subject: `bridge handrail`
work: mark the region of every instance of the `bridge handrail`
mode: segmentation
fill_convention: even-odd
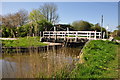
[[[96,39],[96,37],[100,37],[99,38],[101,37],[101,32],[91,31],[43,31],[43,36],[50,36],[48,37],[55,36],[53,37],[57,36],[68,37],[72,36],[77,38],[78,37],[82,37],[86,36],[88,39],[92,38]]]

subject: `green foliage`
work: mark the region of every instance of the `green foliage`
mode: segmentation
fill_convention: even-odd
[[[15,37],[16,35],[16,27],[12,28],[14,27],[10,27],[2,25],[1,28],[2,26],[2,37]]]
[[[95,30],[99,32],[101,31],[101,27],[99,23],[95,24],[96,25],[90,28],[93,30]],[[106,29],[102,27],[102,32],[106,32]]]
[[[36,22],[41,20],[45,18],[44,17],[39,10],[35,9],[31,11],[29,15],[29,18],[31,21],[36,23]]]
[[[23,37],[28,36],[26,35],[30,33],[30,26],[31,25],[27,24],[25,25],[24,25],[20,27],[18,27],[17,32],[18,30],[18,35],[19,37]]]
[[[112,32],[112,36],[115,37],[120,37],[120,30],[115,30]]]
[[[3,25],[1,26],[2,28],[2,37],[7,37],[11,36],[11,32],[9,28],[8,28]]]
[[[116,37],[118,36],[114,37],[114,39],[119,40],[120,40],[120,37]]]
[[[116,49],[117,51],[117,45],[118,47],[117,43],[108,41],[96,40],[98,41],[92,40],[94,41],[90,41],[90,43],[85,46],[83,50],[83,59],[85,60],[84,64],[77,64],[77,67],[73,70],[69,76],[73,78],[115,78],[119,77],[117,76],[118,72],[117,73],[118,65],[118,60],[117,62],[118,58],[117,53]]]
[[[47,30],[48,32],[53,26],[51,23],[45,20],[40,20],[42,21],[38,21],[37,24],[40,26],[38,27],[39,31]]]
[[[33,47],[44,46],[48,44],[45,44],[39,41],[39,37],[27,37],[29,38],[25,37],[24,38],[20,38],[17,40],[3,40],[2,42],[2,46],[5,47],[32,47],[35,46]]]
[[[83,20],[79,21],[74,21],[72,24],[73,27],[77,30],[81,30],[86,31],[87,30],[91,30],[92,25],[88,22],[86,21],[81,21]]]

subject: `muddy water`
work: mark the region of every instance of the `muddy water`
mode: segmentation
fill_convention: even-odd
[[[25,55],[23,54],[18,53],[20,54],[5,55],[7,56],[4,55],[2,61],[1,59],[2,63],[2,77],[5,78],[38,78],[36,77],[42,78],[42,77],[44,78],[48,78],[54,75],[55,75],[56,72],[58,72],[64,68],[71,70],[70,66],[74,64],[75,61],[77,61],[77,58],[75,58],[79,55],[80,51],[80,48],[70,48],[66,47],[58,48],[53,47],[53,48],[47,51],[43,52],[26,53]]]

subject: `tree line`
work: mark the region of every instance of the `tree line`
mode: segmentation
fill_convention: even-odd
[[[54,23],[55,25],[56,21],[57,23],[59,19],[59,15],[57,13],[57,6],[53,3],[47,3],[43,4],[43,5],[38,8],[40,9],[33,9],[28,15],[28,12],[24,9],[22,9],[17,12],[12,14],[8,14],[3,16],[1,14],[0,18],[1,16],[0,24],[2,32],[2,37],[18,37],[33,36],[38,36],[40,35],[39,32],[40,31],[46,30],[50,30],[51,26],[52,28]]]
[[[59,22],[59,16],[57,12],[58,9],[56,4],[52,3],[46,3],[42,5],[37,9],[33,9],[29,14],[27,10],[23,9],[22,9],[15,13],[4,15],[2,16],[1,14],[0,19],[1,17],[0,24],[2,32],[2,37],[17,37],[34,36],[38,36],[40,35],[40,31],[44,31],[51,30],[51,29],[54,25],[54,24]],[[100,26],[100,24],[99,23],[95,24],[90,23],[86,21],[81,20],[79,21],[74,21],[70,26],[75,29],[73,30],[91,31],[95,30],[100,32],[102,28],[102,32],[106,32],[106,29]]]

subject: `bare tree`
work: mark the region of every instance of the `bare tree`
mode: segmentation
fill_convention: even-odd
[[[16,12],[18,13],[8,14],[4,16],[2,16],[2,25],[3,25],[11,29],[11,34],[12,32],[13,37],[15,37],[15,33],[16,33],[13,29],[17,28],[16,27],[24,25],[27,21],[27,16],[28,18],[27,11],[23,10],[19,10],[21,11]]]
[[[20,26],[25,25],[23,24],[27,23],[28,19],[28,12],[24,9],[19,10],[16,14],[16,17],[18,20]]]
[[[56,24],[59,20],[59,17],[57,13],[57,5],[56,5],[53,3],[45,3],[44,5],[40,6],[39,11],[40,9],[40,11],[44,16],[46,20],[54,24],[55,22]]]

